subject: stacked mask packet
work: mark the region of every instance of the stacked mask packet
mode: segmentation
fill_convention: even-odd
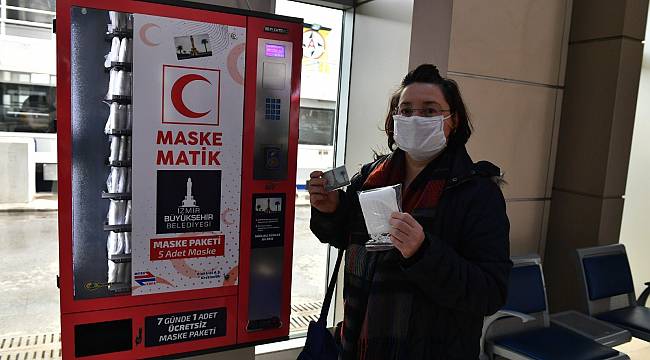
[[[392,249],[394,246],[390,238],[389,230],[391,229],[390,220],[392,212],[401,212],[401,198],[402,184],[397,184],[358,192],[359,201],[370,240],[366,244],[367,251],[380,251]]]

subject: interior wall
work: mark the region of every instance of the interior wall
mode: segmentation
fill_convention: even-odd
[[[551,192],[562,100],[564,91],[564,77],[572,0],[491,0],[454,0],[449,44],[448,76],[458,82],[474,127],[474,132],[468,144],[468,150],[475,161],[488,160],[500,167],[508,183],[502,189],[506,198],[508,215],[511,223],[511,255],[518,255],[534,253],[544,255],[547,221],[551,200]]]
[[[358,6],[355,11],[352,53],[351,78],[349,90],[349,100],[348,121],[345,163],[350,173],[356,173],[363,164],[373,160],[373,151],[388,152],[385,133],[383,131],[383,126],[388,107],[390,94],[396,90],[400,82],[408,70],[408,66],[411,32],[411,19],[413,0],[375,0]]]
[[[419,65],[425,63],[431,63],[436,65],[442,76],[446,76],[448,69],[450,34],[452,22],[452,13],[454,0],[441,0],[431,1],[415,0],[413,4],[413,9],[410,52],[409,57],[409,70],[415,69]]]
[[[576,249],[619,243],[621,222],[626,194],[626,184],[634,124],[648,5],[648,0],[609,1],[605,0],[574,0],[566,75],[566,90],[563,103],[550,215],[544,268],[546,277],[550,310],[555,312],[573,309],[585,309],[585,296],[579,284]]]
[[[650,253],[650,230],[648,226],[648,216],[650,212],[650,170],[650,143],[647,139],[650,139],[650,47],[645,46],[643,50],[643,56],[631,149],[620,236],[620,242],[626,246],[634,281],[637,297],[645,287],[644,283],[650,281],[650,263],[647,258]],[[650,38],[650,26],[646,30],[646,39]]]

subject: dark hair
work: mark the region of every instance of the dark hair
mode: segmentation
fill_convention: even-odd
[[[450,107],[451,114],[458,120],[455,128],[450,135],[447,144],[449,147],[466,144],[471,135],[473,129],[457,84],[454,80],[442,77],[436,67],[431,64],[423,64],[411,71],[405,76],[396,92],[391,96],[389,104],[389,110],[385,120],[384,129],[388,137],[388,145],[389,149],[394,150],[395,142],[393,136],[394,132],[393,127],[393,117],[399,104],[399,100],[402,92],[407,86],[416,83],[425,83],[437,85],[441,90],[446,100]]]

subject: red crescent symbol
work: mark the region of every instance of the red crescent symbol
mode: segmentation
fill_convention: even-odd
[[[199,272],[188,265],[185,259],[174,259],[170,260],[172,267],[180,274],[189,278],[198,278],[199,276]]]
[[[228,71],[232,79],[237,83],[243,85],[244,81],[244,77],[239,71],[237,65],[238,60],[240,55],[245,52],[245,42],[236,46],[232,49],[228,55],[227,60],[227,65]]]
[[[159,29],[161,28],[157,25],[152,23],[147,23],[142,26],[139,31],[139,35],[141,39],[144,44],[151,47],[157,46],[161,43],[155,43],[150,41],[147,37],[147,32],[150,28],[155,27]]]
[[[228,278],[224,280],[223,285],[224,286],[232,286],[237,285],[238,275],[238,266],[235,266],[230,270],[228,274],[227,273]]]
[[[191,110],[186,106],[182,99],[182,94],[184,89],[190,82],[195,81],[204,81],[211,84],[209,80],[202,76],[197,74],[187,74],[182,76],[176,81],[172,87],[171,94],[171,99],[174,106],[179,113],[186,117],[191,118],[199,118],[204,116],[208,114],[211,110],[202,113],[198,113]]]
[[[227,225],[231,225],[235,223],[235,221],[231,220],[229,220],[227,216],[236,210],[228,208],[221,214],[221,220]]]

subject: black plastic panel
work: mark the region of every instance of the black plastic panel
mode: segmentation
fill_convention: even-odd
[[[75,328],[75,353],[76,357],[80,357],[125,351],[133,349],[132,340],[133,335],[132,330],[132,319],[125,319],[106,322],[76,325]]]
[[[101,199],[102,191],[106,189],[106,180],[111,167],[105,165],[109,147],[104,129],[109,112],[109,106],[102,102],[106,95],[110,75],[104,72],[104,56],[110,49],[110,43],[105,40],[106,25],[109,21],[108,12],[91,9],[84,9],[73,7],[71,13],[71,117],[72,143],[72,210],[73,232],[73,262],[75,293],[75,299],[83,299],[113,296],[106,286],[87,286],[87,284],[106,284],[108,271],[106,241],[108,234],[104,229],[109,201]]]
[[[284,247],[270,247],[264,248],[252,249],[250,263],[250,275],[248,319],[252,326],[249,326],[249,331],[259,330],[268,326],[272,326],[265,320],[281,317],[282,302]]]

